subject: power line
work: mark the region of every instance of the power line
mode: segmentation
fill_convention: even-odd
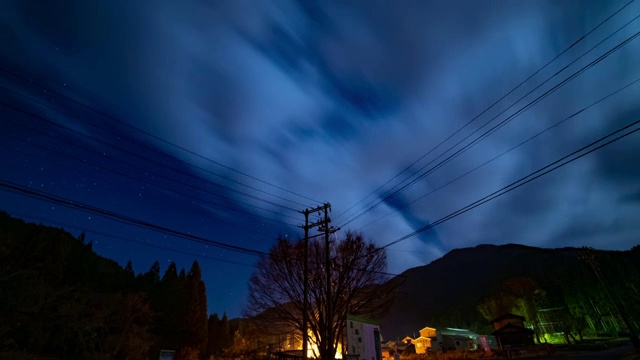
[[[262,251],[234,245],[227,244],[171,229],[102,209],[44,192],[26,188],[14,183],[0,179],[0,188],[4,188],[3,190],[67,207],[78,209],[82,211],[89,212],[118,222],[172,235],[202,244],[251,255],[270,256],[270,254]],[[401,274],[394,274],[386,272],[359,268],[353,268],[353,270],[369,272],[387,276],[402,277],[406,277]],[[133,241],[142,245],[161,248],[160,249],[174,251],[169,249],[138,242]],[[107,234],[102,235],[127,241],[131,239],[118,237]],[[174,252],[180,252],[189,255],[204,257],[203,255],[191,254],[177,250]],[[252,265],[239,263],[233,263],[237,265],[250,266]],[[90,231],[97,234],[97,231]],[[213,261],[218,259],[211,258]],[[52,223],[51,220],[45,220]]]
[[[295,217],[264,208],[223,195],[201,187],[183,182],[151,170],[147,170],[144,172],[170,181],[174,183],[201,191],[212,195],[224,199],[278,215],[282,217],[287,217],[298,221]],[[93,163],[84,159],[74,157],[68,154],[60,153],[48,148],[27,142],[29,145],[39,147],[51,152],[55,152],[62,156],[71,158],[106,170],[141,182],[151,186],[162,188],[168,191],[188,197],[187,195],[165,187],[147,182],[142,180]],[[49,133],[33,128],[12,120],[5,119],[5,120],[30,131],[38,133],[64,143],[68,145],[77,147],[87,152],[91,152],[102,158],[104,154],[98,152],[90,148],[53,136]],[[64,128],[71,131],[74,131],[63,126],[49,121],[37,115],[0,102],[0,105],[6,106],[26,115],[48,122],[55,126]],[[259,198],[252,195],[240,192],[248,197],[275,205],[294,211],[294,209]],[[139,170],[138,166],[112,157],[111,159],[115,162],[126,165]],[[231,209],[222,205],[215,204],[216,206]],[[131,152],[126,152],[132,155],[138,155]],[[221,184],[216,186],[227,188]],[[101,141],[96,139],[97,142],[105,143]],[[292,226],[296,225],[290,224],[282,223]],[[205,200],[196,199],[200,202]],[[233,210],[242,212],[239,210]],[[245,212],[250,215],[252,214]],[[273,220],[268,218],[265,219]],[[19,140],[25,142],[24,140]]]
[[[359,214],[353,217],[342,225],[342,227],[375,208],[385,201],[393,197],[426,176],[442,167],[456,157],[495,132],[521,114],[541,101],[549,95],[604,59],[636,38],[640,33],[638,32],[586,66],[582,68],[523,107],[454,153],[450,156],[426,171],[397,190],[387,195],[383,198]],[[564,67],[521,98],[509,107],[494,117],[434,159],[416,171],[412,176],[425,168],[439,158],[463,142],[490,123],[499,116],[530,94],[577,61],[623,28],[640,17],[639,15],[612,34],[583,54],[577,59]],[[396,188],[399,184],[390,189]]]
[[[640,130],[640,126],[617,137],[587,151],[579,155],[579,153],[598,143],[603,141],[640,123],[640,120],[636,120],[617,130],[612,132],[569,154],[499,189],[490,194],[467,205],[455,211],[408,234],[386,244],[362,256],[363,257],[375,252],[385,250],[389,247],[452,219],[501,196],[502,196],[536,179],[560,168],[591,153],[622,139]]]
[[[179,158],[171,157],[142,142],[135,144],[151,151],[162,155],[183,164],[227,181],[233,183],[243,186],[250,189],[299,206],[306,206],[303,204],[280,196],[241,182],[219,174],[197,165],[192,164]],[[33,97],[28,96],[0,84],[0,86],[3,90],[14,95],[35,103],[57,112],[66,117],[74,119],[82,123],[103,131],[119,138],[119,134],[108,128],[102,127],[90,122],[85,121],[76,116],[70,115],[57,108],[50,105]],[[102,144],[127,153],[131,155],[145,160],[160,166],[165,166],[154,159],[147,157],[143,157],[137,153],[128,150],[121,147],[117,147],[110,143],[101,140],[93,136],[82,134],[75,130],[68,127],[49,120],[39,119],[66,130],[92,139]],[[197,179],[206,181],[218,187],[222,187],[230,191],[256,198],[255,196],[220,184],[208,179],[197,177]],[[265,200],[261,200],[280,206],[281,205]],[[293,211],[297,211],[289,207],[281,206]],[[175,172],[183,173],[171,168],[169,168]],[[187,174],[191,177],[196,178],[193,174]]]
[[[54,221],[47,219],[15,213],[12,213],[13,216],[17,216],[24,219],[29,219],[62,227],[64,229],[71,229],[105,237],[112,239],[158,249],[185,255],[193,256],[217,262],[241,266],[253,268],[254,265],[216,258],[200,254],[192,253],[173,248],[165,247],[145,242],[107,233]],[[353,270],[369,272],[387,276],[400,277],[407,277],[405,275],[359,268],[354,268]],[[268,254],[260,254],[264,256]]]
[[[507,150],[461,175],[417,198],[398,208],[391,210],[386,214],[360,227],[360,230],[365,227],[377,222],[393,213],[397,212],[430,195],[467,176],[479,169],[498,159],[516,149],[522,146],[541,135],[557,127],[567,121],[579,115],[594,106],[615,95],[639,82],[640,78],[639,78],[590,104],[539,132]]]
[[[296,226],[286,222],[276,220],[263,216],[242,210],[226,206],[206,200],[193,198],[187,195],[165,187],[139,179],[118,171],[104,167],[100,165],[86,161],[85,159],[78,158],[71,155],[62,153],[58,151],[21,139],[11,135],[0,134],[0,136],[4,136],[24,143],[34,147],[40,148],[46,151],[87,164],[96,168],[102,169],[120,176],[126,177],[139,182],[143,184],[165,190],[169,192],[191,198],[198,201],[215,207],[221,209],[241,213],[248,216],[260,218],[264,220],[285,225],[292,227]],[[261,235],[261,233],[241,225],[230,222],[221,217],[217,217],[216,220],[221,221],[234,226],[241,227],[243,231],[245,231]],[[39,157],[33,154],[27,154],[27,156],[40,159]],[[0,145],[0,146],[10,150],[6,145]]]
[[[82,138],[89,138],[96,142],[125,153],[132,156],[152,163],[161,166],[154,159],[140,155],[140,154],[114,145],[110,143],[94,137],[82,134],[78,131],[57,123],[37,114],[0,101],[0,104],[22,114],[39,120],[77,135]],[[243,196],[262,202],[283,208],[297,213],[296,209],[241,191],[213,182],[209,182],[214,186],[237,193]],[[64,142],[70,145],[82,148],[86,151],[96,153],[96,151],[80,145],[74,144],[52,136],[52,135],[34,129],[25,125],[9,120],[7,120],[28,130],[38,132],[46,136],[51,137]],[[204,189],[196,186],[200,190],[223,198],[267,211],[271,211],[219,194]],[[176,182],[182,185],[194,187],[181,181],[170,178],[152,171],[149,171],[160,177]],[[193,175],[179,171],[175,169],[169,168],[170,170],[181,175],[190,177],[201,181],[202,179]],[[115,161],[137,168],[139,167],[126,162],[112,158]],[[293,218],[292,216],[283,215],[282,216]],[[208,170],[195,166],[204,171]]]
[[[148,186],[160,189],[206,204],[225,210],[228,210],[244,214],[248,216],[257,217],[269,221],[293,227],[296,225],[270,218],[239,209],[198,198],[192,197],[186,194],[161,185],[142,180],[135,177],[113,169],[108,168],[103,166],[72,155],[63,153],[38,144],[29,142],[25,140],[12,135],[0,134],[0,136],[4,136],[24,143],[33,147],[39,148],[66,158],[72,159],[91,166],[134,180]],[[247,205],[266,212],[270,212],[280,216],[294,218],[290,216],[276,212],[236,200],[236,202]],[[228,198],[221,195],[187,184],[184,185],[219,197]],[[76,144],[69,143],[61,139],[55,139],[73,146],[77,146]],[[93,150],[78,146],[83,150],[96,153]],[[165,178],[166,177],[151,171],[149,173]],[[132,164],[124,164],[136,168]],[[176,181],[167,177],[168,180]],[[38,158],[32,154],[30,156]],[[8,119],[9,122],[15,123]]]
[[[600,27],[636,0],[631,0],[606,18],[588,32],[579,38],[557,55],[532,74],[522,81],[508,92],[470,120],[465,124],[420,157],[379,187],[338,215],[336,220],[371,196],[375,194],[380,190],[412,167],[442,145],[460,132],[515,91],[571,49]],[[408,176],[411,177],[421,170],[419,170]],[[627,26],[630,22],[621,27],[623,28]],[[631,22],[635,20],[634,18]]]
[[[199,154],[193,151],[164,139],[137,127],[105,112],[104,112],[71,97],[49,88],[15,72],[0,66],[0,70],[17,78],[29,84],[40,88],[74,103],[103,116],[122,125],[141,133],[151,138],[180,150],[221,167],[259,182],[285,192],[305,199],[317,203],[321,203],[321,202],[271,183],[234,168]]]
[[[184,255],[192,256],[201,258],[216,262],[253,268],[253,265],[224,259],[216,258],[201,254],[192,253],[173,248],[165,247],[149,243],[120,236],[109,234],[95,230],[87,229],[41,218],[14,213],[11,214],[24,219],[29,219],[32,221],[39,221],[42,223],[46,223],[55,225],[65,229],[70,229],[100,236],[106,237],[111,240],[117,240],[130,243],[134,243],[140,245],[167,251]]]
[[[3,190],[67,207],[88,212],[125,224],[149,229],[187,239],[187,240],[212,246],[227,250],[253,255],[267,255],[265,252],[240,246],[207,239],[203,237],[190,234],[162,226],[96,207],[49,193],[28,188],[12,182],[0,179],[0,186]]]
[[[466,206],[423,227],[413,232],[391,242],[378,249],[384,249],[432,228],[442,223],[452,219],[507,193],[508,193],[536,179],[560,168],[591,153],[622,139],[640,130],[640,127],[636,128],[616,137],[585,152],[582,152],[597,144],[640,123],[640,120],[636,120],[619,129],[604,136],[589,144],[578,149],[567,155],[517,180],[486,196],[471,203]]]
[[[558,89],[577,77],[635,39],[640,35],[640,30],[605,53],[560,82],[526,105],[461,148],[411,181],[370,206],[341,225],[343,227],[375,208],[385,201],[393,197],[426,176],[442,167],[462,153],[489,136],[504,126],[515,118],[547,97]],[[481,129],[490,123],[502,113],[500,113],[443,153],[427,164],[419,169],[418,172],[422,170],[439,158],[460,144]],[[576,60],[564,67],[549,78],[544,82],[522,97],[516,103],[523,99],[544,84],[574,63],[580,58],[606,40],[605,39],[593,47]],[[620,31],[623,28],[619,28],[616,32]],[[631,21],[640,17],[639,15]],[[627,26],[630,22],[623,26]],[[613,36],[612,33],[609,37]]]

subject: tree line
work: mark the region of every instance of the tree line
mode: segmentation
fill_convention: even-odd
[[[172,263],[161,277],[159,262],[155,262],[147,272],[135,275],[131,261],[124,268],[115,262],[99,256],[92,250],[92,242],[86,240],[84,234],[76,238],[61,229],[28,223],[0,212],[0,357],[18,358],[33,356],[53,356],[64,359],[157,359],[160,349],[175,350],[179,359],[201,359],[207,354],[208,329],[207,306],[205,288],[198,262],[194,261],[188,272]]]
[[[279,350],[280,338],[302,332],[301,315],[305,310],[309,316],[309,330],[313,335],[310,340],[321,349],[320,357],[332,357],[343,334],[346,313],[380,316],[393,302],[393,288],[380,286],[385,280],[386,254],[358,235],[349,233],[344,239],[336,240],[328,251],[331,257],[331,285],[335,292],[328,299],[325,290],[327,281],[323,260],[327,252],[322,242],[312,241],[309,248],[310,268],[309,307],[302,307],[302,268],[304,253],[301,241],[278,240],[268,255],[259,261],[249,286],[250,297],[246,314],[252,320],[242,319],[229,320],[226,315],[208,314],[205,286],[198,261],[194,261],[188,272],[171,263],[162,275],[158,260],[147,272],[135,275],[131,260],[123,267],[115,262],[97,255],[83,233],[77,239],[63,229],[27,223],[0,211],[0,357],[54,356],[63,359],[157,359],[161,350],[174,350],[177,359],[186,360],[208,358],[246,358]],[[330,318],[325,314],[329,301],[332,311]],[[326,341],[330,331],[332,340]]]
[[[565,343],[580,342],[586,337],[629,336],[629,327],[637,335],[640,329],[640,246],[636,245],[629,251],[616,252],[594,251],[582,248],[580,253],[563,264],[547,271],[534,272],[529,276],[512,277],[503,281],[500,287],[487,296],[478,304],[477,309],[486,321],[506,313],[512,313],[524,316],[527,324],[535,333],[535,338],[538,343],[546,342],[548,337],[559,333]],[[585,251],[594,254],[595,261],[593,265],[581,258]]]

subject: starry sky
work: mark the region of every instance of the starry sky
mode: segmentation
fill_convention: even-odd
[[[132,259],[136,273],[147,271],[155,259],[160,261],[163,272],[171,261],[186,269],[197,258],[207,287],[209,311],[240,317],[257,252],[266,252],[279,236],[298,239],[304,219],[298,211],[330,201],[332,225],[359,233],[381,246],[425,229],[388,247],[388,271],[394,273],[435,260],[452,249],[487,243],[515,243],[544,247],[582,246],[626,250],[640,241],[640,134],[634,133],[470,211],[439,223],[449,214],[640,118],[640,39],[639,1],[361,1],[329,2],[293,1],[186,1],[10,0],[0,2],[0,209],[27,220],[65,228],[75,235],[85,231],[97,253],[123,264]]]

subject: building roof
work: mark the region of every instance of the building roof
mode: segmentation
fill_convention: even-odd
[[[443,338],[449,338],[455,340],[460,340],[467,341],[469,340],[469,336],[461,335],[447,334],[443,334]]]
[[[421,331],[429,329],[433,330],[437,330],[435,328],[429,327],[424,327],[424,328],[419,331]]]
[[[471,331],[467,329],[451,328],[445,328],[441,330],[437,330],[438,334],[445,335],[453,336],[453,335],[469,337],[476,337],[480,335]]]
[[[525,317],[519,315],[508,313],[494,319],[489,322],[491,323],[498,322],[507,319],[518,319],[524,321],[525,321]]]

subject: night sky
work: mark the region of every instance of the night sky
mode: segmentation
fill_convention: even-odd
[[[640,119],[640,67],[640,40],[633,37],[640,29],[640,1],[356,1],[350,2],[274,1],[54,1],[16,0],[0,2],[0,209],[27,220],[65,228],[75,235],[85,231],[97,253],[125,265],[130,258],[137,273],[147,271],[156,258],[164,271],[171,261],[187,268],[198,259],[207,288],[209,311],[240,317],[256,252],[267,252],[278,236],[299,238],[304,217],[297,211],[330,201],[334,226],[358,232],[381,246],[406,236],[595,140]],[[388,247],[389,272],[396,273],[435,260],[452,249],[487,243],[515,243],[544,247],[582,246],[625,250],[640,242],[640,133],[634,133],[481,206]],[[60,204],[68,201],[92,207],[93,213]],[[222,249],[219,243],[234,245],[243,249]],[[483,137],[478,137],[505,120],[504,124]],[[457,150],[475,140],[473,145],[451,157]],[[158,228],[186,234],[180,238]],[[125,224],[132,219],[150,226]]]

